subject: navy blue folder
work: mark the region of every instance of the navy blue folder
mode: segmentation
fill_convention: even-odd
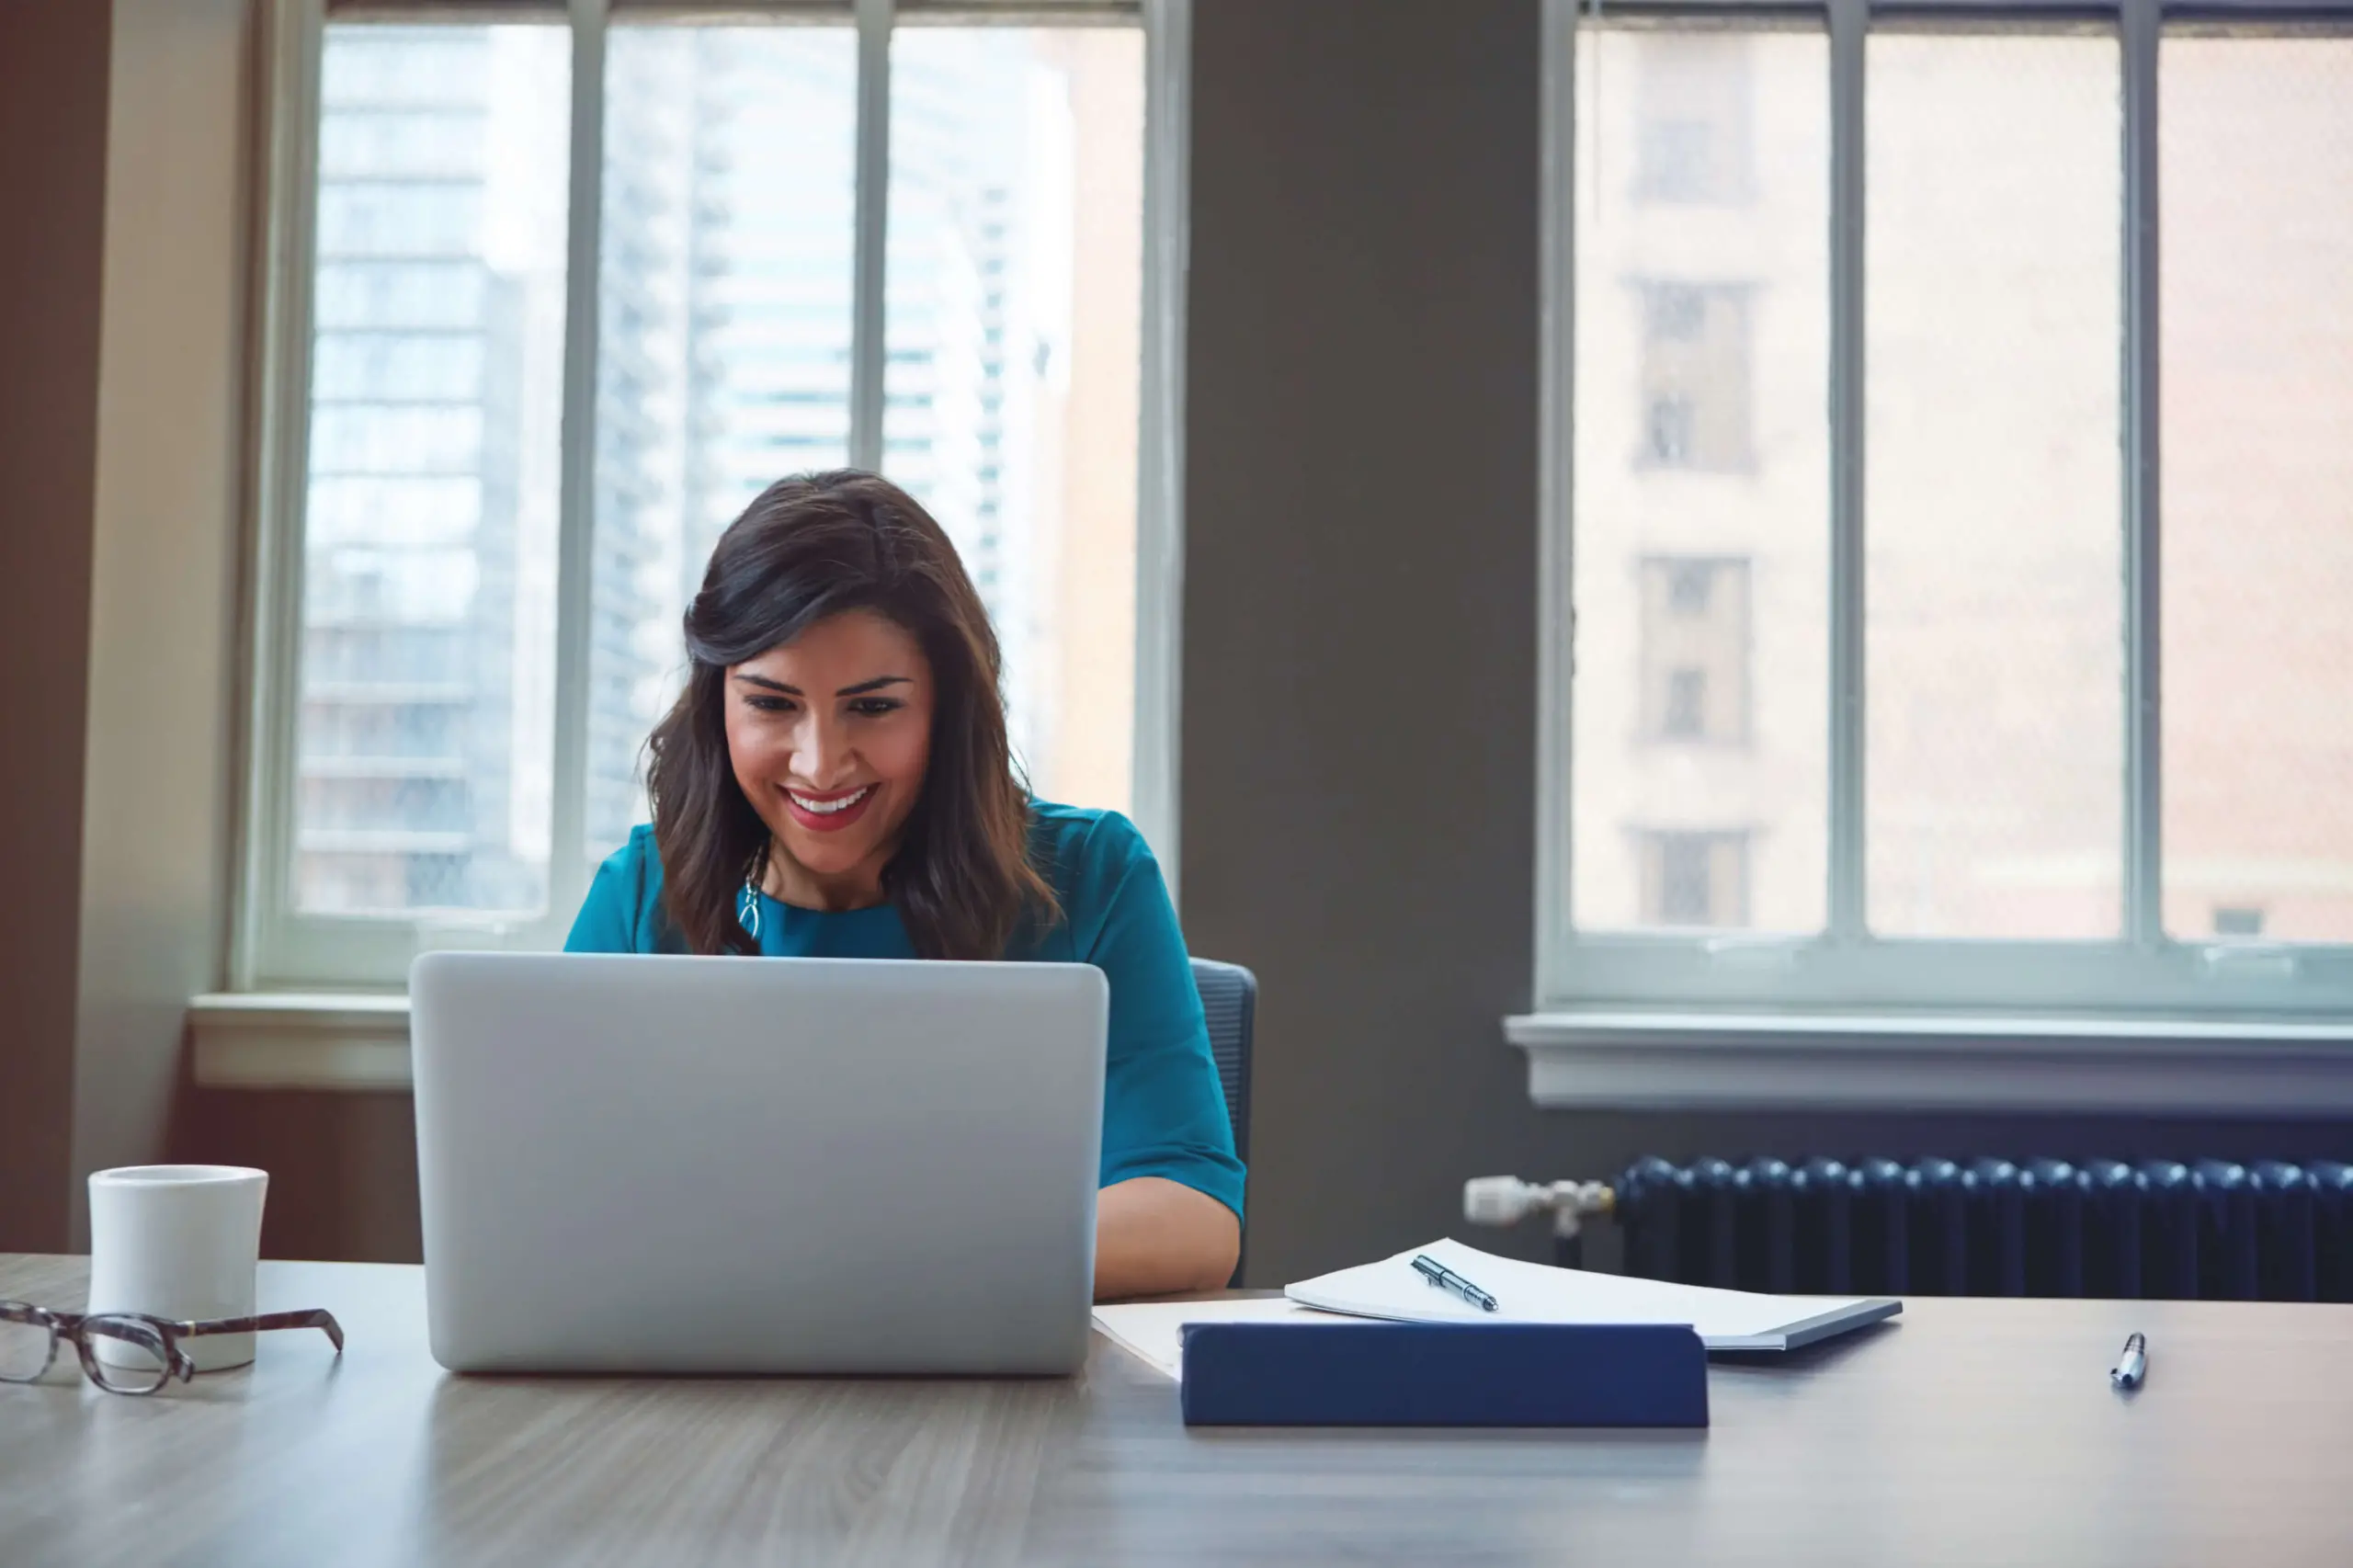
[[[1686,1325],[1293,1324],[1231,1321],[1182,1327],[1181,1408],[1187,1425],[1620,1426],[1705,1426],[1708,1422],[1706,1355],[1700,1337]]]

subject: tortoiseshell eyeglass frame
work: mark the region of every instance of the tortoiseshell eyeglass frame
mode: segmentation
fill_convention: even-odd
[[[181,1321],[128,1312],[88,1314],[52,1311],[22,1301],[0,1301],[0,1320],[47,1329],[50,1347],[38,1370],[28,1373],[0,1371],[0,1381],[34,1382],[53,1366],[60,1339],[73,1342],[86,1378],[107,1392],[133,1395],[153,1394],[176,1376],[184,1384],[193,1377],[197,1367],[179,1341],[195,1336],[314,1327],[324,1330],[340,1357],[345,1342],[341,1326],[327,1310],[314,1309],[222,1320]],[[101,1367],[89,1339],[94,1333],[100,1338],[115,1338],[139,1346],[157,1357],[162,1365],[151,1374],[143,1368]],[[153,1381],[140,1386],[150,1374]]]

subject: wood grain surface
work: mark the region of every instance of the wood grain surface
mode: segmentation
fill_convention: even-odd
[[[1714,1363],[1711,1429],[1692,1433],[1185,1429],[1172,1384],[1099,1337],[1080,1378],[1041,1381],[485,1379],[443,1374],[425,1348],[422,1271],[401,1266],[266,1263],[263,1310],[327,1306],[349,1332],[341,1360],[317,1333],[267,1335],[256,1364],[140,1400],[96,1391],[67,1363],[37,1385],[0,1385],[0,1565],[108,1565],[936,1563],[1979,1563],[2341,1565],[2353,1562],[2353,1308],[2256,1304],[1912,1300],[1897,1324],[1792,1357]],[[82,1259],[0,1256],[0,1296],[78,1307],[86,1274]],[[2128,1330],[2150,1335],[2150,1378],[2136,1395],[2111,1392],[2105,1373]]]

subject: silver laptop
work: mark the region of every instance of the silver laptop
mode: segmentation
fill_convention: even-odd
[[[1105,976],[1091,966],[877,960],[434,953],[418,958],[410,976],[415,1095],[431,1354],[461,1371],[1066,1373],[1084,1361],[1089,1329],[1108,1004]]]

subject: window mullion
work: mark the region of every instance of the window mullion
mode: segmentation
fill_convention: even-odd
[[[1184,562],[1183,484],[1186,286],[1189,235],[1188,134],[1192,0],[1144,0],[1145,132],[1136,536],[1134,707],[1131,753],[1131,814],[1159,858],[1173,901],[1181,895],[1178,809]]]
[[[858,68],[854,212],[855,216],[849,457],[851,466],[879,472],[881,468],[887,357],[885,296],[890,134],[890,60],[895,0],[857,0]]]
[[[2128,940],[2145,949],[2162,943],[2160,631],[2158,86],[2161,0],[2122,0],[2120,15],[2123,76],[2123,233],[2125,286],[2122,370],[2126,678],[2124,924]]]
[[[1831,556],[1831,695],[1828,808],[1828,934],[1835,944],[1858,942],[1867,935],[1865,804],[1864,513],[1865,278],[1865,55],[1870,0],[1829,0],[1831,124],[1830,345]]]
[[[572,48],[565,324],[556,600],[555,716],[553,731],[548,897],[551,921],[561,926],[585,893],[588,869],[585,812],[594,575],[595,494],[605,71],[608,0],[569,0]]]
[[[324,9],[321,0],[282,0],[263,14],[270,86],[261,142],[269,205],[259,236],[267,256],[251,349],[267,371],[255,404],[258,440],[253,483],[260,504],[248,548],[246,595],[253,619],[244,800],[241,801],[241,896],[231,945],[229,983],[233,990],[254,989],[284,970],[292,914],[304,573],[304,533]]]
[[[1537,994],[1543,1002],[1565,994],[1562,960],[1574,936],[1571,904],[1573,879],[1572,791],[1576,762],[1572,747],[1576,635],[1574,582],[1574,283],[1576,0],[1545,0],[1541,20],[1541,137],[1540,203],[1540,331],[1538,603],[1540,632],[1537,726],[1539,771],[1535,931]]]

